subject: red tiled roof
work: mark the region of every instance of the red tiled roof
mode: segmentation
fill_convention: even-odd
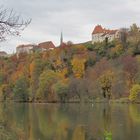
[[[43,42],[39,44],[38,45],[39,48],[50,49],[51,48],[55,48],[55,46],[52,41],[47,41],[49,42]]]
[[[97,25],[94,29],[94,32],[93,30],[92,34],[103,33],[104,31],[104,30],[101,25]]]
[[[102,27],[101,25],[97,25],[94,29],[92,33],[92,34],[105,33],[102,35],[110,34],[114,34],[119,30],[111,30],[103,28]]]

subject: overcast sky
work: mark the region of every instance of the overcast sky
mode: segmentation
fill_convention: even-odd
[[[16,45],[22,44],[35,43],[37,44],[44,41],[49,41],[49,40],[53,41],[55,45],[59,44],[61,30],[63,30],[64,37],[64,41],[70,40],[75,43],[88,41],[91,40],[91,33],[95,25],[100,24],[106,28],[114,29],[124,27],[129,27],[132,23],[136,23],[140,26],[140,0],[0,0],[0,5],[2,5],[6,8],[13,8],[17,13],[21,14],[24,18],[29,19],[27,18],[32,18],[31,24],[21,33],[21,37],[10,37],[7,41],[0,44],[0,50],[3,50],[9,53],[15,52]]]

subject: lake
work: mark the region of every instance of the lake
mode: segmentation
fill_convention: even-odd
[[[20,104],[16,103],[6,104],[0,104],[0,140],[140,140],[140,105],[116,104],[94,104],[96,105],[90,104]]]

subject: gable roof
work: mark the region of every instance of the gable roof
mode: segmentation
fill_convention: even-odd
[[[103,36],[107,34],[111,34],[109,35],[114,34],[119,30],[111,30],[104,28],[103,29],[101,25],[97,25],[97,27],[96,25],[92,33],[93,34],[103,33]]]
[[[104,30],[101,25],[97,25],[97,27],[96,25],[92,33],[92,34],[103,33],[104,31]]]
[[[55,46],[52,41],[46,41],[48,42],[43,42],[39,44],[38,45],[39,48],[48,49],[54,49],[55,47]]]

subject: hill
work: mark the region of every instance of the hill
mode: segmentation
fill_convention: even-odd
[[[59,47],[55,49],[42,52],[36,52],[29,54],[23,54],[18,57],[15,55],[8,58],[0,58],[0,99],[3,101],[7,100],[11,100],[23,102],[87,102],[91,102],[104,99],[108,100],[113,99],[129,98],[129,101],[139,101],[140,85],[140,58],[139,54],[140,50],[140,35],[139,30],[132,30],[132,29],[126,40],[115,40],[111,42],[104,42],[92,44],[90,41],[84,43],[76,44],[70,44],[66,47],[63,48]]]

